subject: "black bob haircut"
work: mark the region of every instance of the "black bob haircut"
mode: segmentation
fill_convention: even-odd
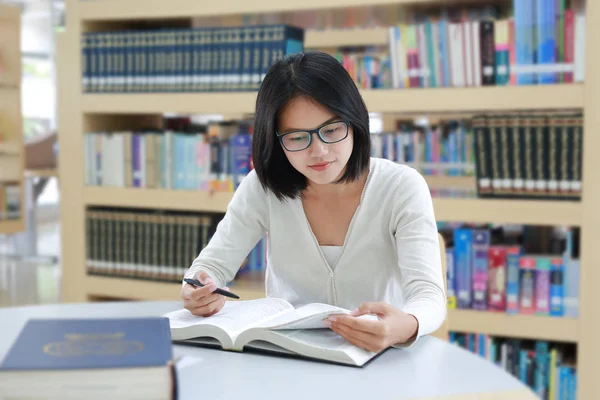
[[[371,146],[368,111],[356,85],[348,73],[338,60],[328,54],[319,52],[305,52],[289,55],[271,65],[259,89],[256,104],[254,132],[252,136],[252,156],[255,170],[263,188],[271,191],[279,200],[297,198],[307,185],[306,178],[289,163],[276,135],[280,112],[289,101],[298,96],[305,96],[320,104],[342,119],[348,121],[353,130],[354,145],[344,173],[336,183],[349,182],[358,179],[369,166]]]

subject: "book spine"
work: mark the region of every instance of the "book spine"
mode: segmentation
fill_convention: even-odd
[[[534,257],[522,257],[519,261],[520,275],[520,293],[519,312],[522,314],[534,314],[536,305],[535,300],[535,271],[536,261]]]
[[[550,316],[561,317],[564,315],[564,306],[563,302],[564,294],[564,274],[563,259],[556,257],[551,258],[550,287],[550,305],[549,314]]]
[[[494,30],[499,28],[494,26],[494,21],[488,20],[484,20],[480,22],[480,29],[478,33],[480,38],[481,44],[480,50],[481,54],[480,62],[481,68],[481,81],[483,86],[496,85],[496,64],[495,55],[496,51],[494,38],[495,32]]]
[[[457,307],[456,286],[456,277],[454,257],[454,249],[450,248],[446,248],[446,258],[447,292],[447,307],[450,309],[454,309]]]
[[[505,247],[501,246],[490,246],[488,254],[489,262],[488,308],[493,311],[505,311],[507,307],[506,300],[506,284],[505,277],[507,273],[507,255]]]
[[[475,230],[472,232],[473,248],[473,295],[472,309],[483,310],[487,309],[487,294],[488,272],[488,257],[490,237],[489,231],[485,230]]]
[[[540,256],[536,258],[535,285],[535,311],[536,315],[546,316],[549,314],[550,306],[550,279],[551,271],[550,258]]]
[[[507,283],[506,284],[506,312],[509,314],[515,314],[519,312],[520,296],[519,292],[520,288],[519,286],[520,282],[520,270],[519,266],[520,260],[520,248],[515,246],[513,247],[508,247],[506,250]]]

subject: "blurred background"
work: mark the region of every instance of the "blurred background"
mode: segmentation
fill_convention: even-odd
[[[542,399],[593,398],[592,357],[582,360],[580,355],[595,351],[594,331],[600,324],[593,305],[600,301],[594,285],[597,281],[599,200],[597,140],[594,135],[598,67],[589,38],[595,36],[599,10],[582,0],[364,0],[289,1],[275,5],[266,0],[212,4],[187,0],[0,0],[0,307],[50,303],[127,300],[178,300],[181,276],[212,235],[241,179],[253,168],[250,152],[255,94],[270,63],[294,51],[320,50],[335,56],[355,80],[371,113],[372,155],[412,166],[425,176],[433,196],[447,278],[449,340],[501,366],[535,389]],[[263,297],[267,242],[264,237],[248,255],[230,286],[247,298]]]

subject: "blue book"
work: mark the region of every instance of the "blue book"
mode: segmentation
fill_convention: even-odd
[[[165,317],[155,318],[112,319],[33,319],[26,324],[12,347],[0,366],[0,371],[11,370],[101,368],[122,368],[160,366],[166,366],[173,357],[171,343],[169,320]]]
[[[4,379],[0,380],[0,393],[9,397],[38,397],[41,392],[49,398],[86,398],[101,387],[103,396],[107,399],[121,397],[126,393],[142,398],[174,398],[175,387],[172,346],[169,321],[166,317],[148,318],[96,319],[31,319],[22,329],[0,366],[0,373]],[[31,385],[22,385],[24,379],[31,381]]]
[[[454,232],[454,265],[457,302],[457,308],[464,309],[470,309],[472,305],[472,232],[468,229],[456,229]]]

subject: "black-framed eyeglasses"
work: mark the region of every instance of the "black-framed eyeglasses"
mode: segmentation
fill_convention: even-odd
[[[313,130],[298,130],[288,131],[277,135],[280,141],[287,151],[294,152],[304,150],[310,146],[312,142],[312,138],[313,134],[317,134],[322,141],[327,144],[330,144],[342,141],[348,136],[348,122],[340,120],[329,122]]]

